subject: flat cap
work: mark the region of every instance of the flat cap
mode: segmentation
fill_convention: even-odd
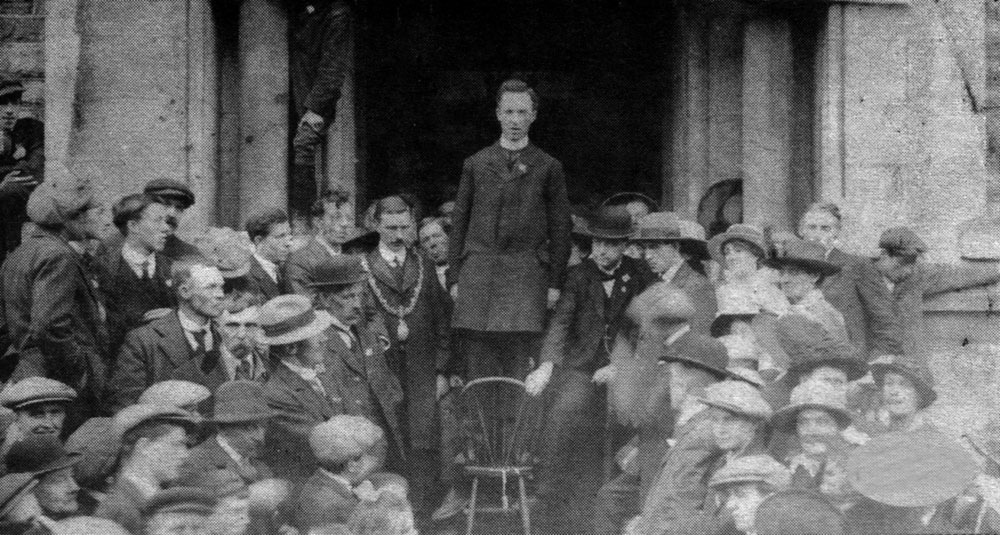
[[[212,513],[216,503],[216,498],[209,490],[193,487],[177,486],[158,492],[149,499],[145,505],[144,509],[147,516],[164,513],[192,513],[208,516]]]
[[[167,380],[155,383],[148,388],[140,395],[138,403],[142,404],[165,405],[183,408],[196,405],[208,399],[211,395],[211,391],[203,385],[183,380]]]
[[[61,227],[67,221],[91,207],[94,201],[91,190],[83,185],[76,187],[58,186],[54,183],[42,182],[30,195],[26,207],[26,213],[32,222],[42,227]]]
[[[758,388],[743,380],[727,380],[709,385],[705,390],[705,395],[699,400],[706,405],[724,410],[744,417],[765,420],[772,415],[772,408],[762,396]]]
[[[894,255],[907,256],[918,255],[927,251],[927,246],[911,229],[904,227],[895,227],[886,230],[882,234],[879,241],[879,247]]]
[[[164,178],[152,180],[145,185],[144,192],[155,197],[175,199],[179,200],[183,203],[182,207],[186,209],[195,203],[195,196],[192,190],[185,184],[176,180]]]
[[[69,403],[77,398],[76,391],[64,383],[48,378],[33,376],[8,385],[0,393],[0,404],[11,409],[16,409],[35,404],[53,402]]]
[[[160,421],[178,424],[190,429],[197,427],[197,420],[188,412],[175,406],[148,404],[135,404],[120,410],[112,419],[112,432],[119,442],[126,433],[143,423],[154,421]]]
[[[384,431],[377,425],[365,417],[349,415],[337,415],[324,422],[313,427],[309,436],[309,444],[315,456],[322,461],[334,463],[344,462],[358,457],[384,439]]]
[[[763,454],[756,454],[735,458],[729,461],[720,469],[713,474],[709,482],[709,487],[719,487],[724,485],[757,482],[767,484],[780,491],[789,485],[791,477],[789,470],[769,455]]]
[[[0,97],[6,97],[12,95],[19,95],[24,93],[25,89],[22,83],[16,80],[2,80],[0,83]]]

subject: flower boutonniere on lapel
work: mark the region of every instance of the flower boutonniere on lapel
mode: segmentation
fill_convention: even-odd
[[[526,174],[528,168],[527,167],[524,163],[520,162],[518,162],[516,166],[516,170],[517,170],[519,176],[522,175]]]
[[[630,281],[630,277],[628,274],[624,274],[626,275],[623,275],[622,279],[621,279],[623,283],[627,283]]]

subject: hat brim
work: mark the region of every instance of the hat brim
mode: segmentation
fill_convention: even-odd
[[[724,368],[717,368],[683,356],[662,356],[659,361],[668,362],[676,362],[692,366],[702,370],[713,374],[721,379],[732,379],[737,380],[751,384],[747,379]]]
[[[5,406],[13,410],[15,410],[34,405],[49,403],[58,403],[67,405],[75,401],[76,397],[60,396],[43,397],[22,402],[9,404],[5,404]]]
[[[66,453],[63,457],[44,466],[32,472],[35,476],[40,476],[74,466],[83,460],[83,455],[79,452],[71,451]]]
[[[25,92],[25,88],[22,86],[8,86],[0,90],[0,97],[5,97],[13,95],[21,95]]]
[[[713,338],[717,338],[726,334],[729,330],[733,322],[740,320],[747,321],[751,321],[757,314],[721,314],[716,317],[710,326],[710,334]]]
[[[629,230],[614,231],[609,229],[594,229],[585,226],[574,233],[576,234],[590,239],[624,241],[632,239],[633,234],[633,230],[629,229]]]
[[[165,188],[147,192],[146,193],[154,197],[171,199],[180,201],[182,209],[186,209],[195,204],[195,199],[192,193],[172,188]]]
[[[831,414],[837,422],[840,429],[844,429],[853,423],[853,418],[846,410],[831,406],[814,403],[803,403],[784,407],[775,412],[770,419],[771,426],[775,429],[789,430],[793,432],[797,422],[797,416],[802,410],[815,409],[822,410]]]
[[[819,367],[828,366],[844,370],[847,375],[848,381],[853,381],[864,377],[867,373],[867,369],[864,363],[854,359],[838,358],[829,358],[812,360],[804,363],[794,364],[788,368],[788,374],[793,377],[800,376],[809,372]]]
[[[920,398],[920,404],[919,409],[925,408],[931,405],[937,398],[937,394],[932,385],[928,384],[925,380],[907,368],[888,363],[874,363],[869,367],[876,384],[881,387],[885,374],[889,372],[897,373],[909,379],[914,385]]]
[[[784,266],[798,268],[811,273],[817,273],[825,277],[834,275],[842,269],[838,266],[828,262],[810,259],[785,257],[783,258],[773,258],[766,261],[766,265],[778,269]]]
[[[709,400],[705,398],[699,398],[700,402],[710,407],[718,408],[743,417],[763,421],[768,421],[768,415],[750,413],[741,408],[734,405]]]
[[[345,241],[342,245],[342,249],[345,253],[356,252],[362,252],[367,253],[371,252],[378,246],[380,239],[379,233],[372,231],[361,231],[356,233]]]
[[[243,277],[249,273],[251,269],[251,266],[248,262],[246,265],[234,270],[225,270],[218,268],[221,274],[224,279],[233,279]]]
[[[721,265],[724,265],[724,260],[723,249],[726,243],[737,240],[745,242],[756,249],[758,258],[765,259],[767,255],[766,249],[766,245],[758,238],[739,233],[731,233],[725,232],[711,238],[708,242],[708,252],[712,259]]]
[[[321,310],[316,310],[314,319],[308,324],[300,328],[278,336],[270,337],[265,336],[264,341],[269,345],[285,345],[294,343],[309,339],[327,330],[333,323],[333,318],[328,312]]]
[[[709,487],[713,488],[717,488],[732,485],[762,483],[767,483],[768,479],[762,475],[741,474],[727,477],[714,479],[709,482]]]
[[[363,282],[367,279],[367,274],[363,273],[358,276],[353,278],[310,282],[305,284],[306,287],[313,288],[318,288],[351,285]]]

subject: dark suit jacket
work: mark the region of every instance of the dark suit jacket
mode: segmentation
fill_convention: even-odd
[[[310,529],[332,524],[345,524],[359,502],[352,489],[346,487],[340,482],[333,479],[321,470],[316,470],[304,484],[299,494],[296,505],[295,520],[296,525],[301,533],[308,533]]]
[[[312,427],[336,415],[345,413],[343,400],[340,396],[338,388],[329,371],[319,376],[327,393],[326,397],[319,394],[304,380],[283,364],[278,364],[268,378],[265,388],[268,405],[274,411],[266,435],[266,461],[278,477],[284,477],[296,482],[304,480],[317,463],[307,440]]]
[[[686,292],[691,299],[696,311],[695,315],[690,322],[694,331],[707,335],[717,312],[717,302],[714,288],[708,279],[690,267],[688,263],[684,262],[671,281],[668,281]]]
[[[899,318],[895,313],[890,292],[870,261],[861,257],[848,254],[838,249],[833,249],[828,256],[828,261],[841,267],[841,271],[825,279],[821,288],[826,299],[844,316],[850,342],[867,353],[871,357],[882,355],[897,355],[902,353],[902,331]]]
[[[325,119],[326,124],[332,124],[335,120],[336,107],[348,69],[353,40],[353,18],[349,3],[338,0],[319,2],[309,2],[305,0],[291,0],[286,2],[290,9],[291,35],[290,43],[291,54],[289,65],[293,97],[297,113],[301,116],[308,108]],[[307,11],[306,4],[312,8]]]
[[[2,266],[3,310],[11,343],[7,354],[20,354],[20,364],[13,378],[17,379],[32,375],[41,375],[57,379],[79,390],[84,389],[96,393],[102,388],[106,372],[107,333],[103,307],[95,278],[85,268],[79,255],[58,235],[38,228],[19,248],[10,255]]]
[[[377,249],[366,256],[371,276],[392,310],[412,302],[420,269],[417,262],[423,264],[423,279],[420,292],[412,311],[405,319],[409,334],[404,343],[398,339],[398,317],[384,309],[372,290],[368,288],[374,308],[382,317],[390,343],[386,356],[404,391],[410,443],[414,448],[435,449],[439,446],[436,410],[436,377],[438,373],[449,375],[456,367],[451,360],[449,348],[447,317],[444,313],[446,306],[433,264],[423,253],[415,249],[409,249],[400,279],[395,270],[388,265]]]
[[[262,296],[264,302],[268,301],[278,296],[282,295],[282,271],[279,265],[278,276],[278,280],[276,283],[268,274],[255,257],[251,257],[251,267],[247,277],[249,284],[249,291],[256,293]]]
[[[543,345],[541,360],[589,374],[607,363],[607,353],[626,319],[624,314],[631,299],[643,291],[652,279],[653,275],[642,262],[628,257],[623,257],[616,276],[610,299],[606,296],[598,267],[593,260],[588,259],[570,269],[565,287],[551,319]]]
[[[197,446],[191,449],[187,458],[181,468],[179,481],[184,484],[190,484],[194,486],[200,486],[204,480],[205,475],[215,470],[226,470],[239,476],[248,485],[271,477],[270,469],[261,461],[257,459],[249,459],[249,467],[239,466],[220,446],[214,434]]]
[[[330,252],[317,240],[322,239],[314,236],[302,247],[291,254],[283,267],[284,275],[282,279],[284,293],[293,293],[312,297],[313,291],[305,285],[314,281],[314,271],[319,264],[330,258]]]
[[[142,324],[143,314],[153,309],[174,307],[176,303],[173,290],[166,284],[170,277],[170,259],[157,252],[154,278],[150,280],[140,280],[122,256],[121,246],[107,251],[98,260],[98,271],[101,289],[107,306],[110,344],[109,349],[112,355],[116,354],[128,332]]]
[[[541,332],[544,326],[548,288],[562,289],[570,250],[571,220],[562,163],[532,144],[522,151],[519,164],[509,171],[504,150],[497,142],[465,160],[453,217],[453,228],[450,238],[449,285],[457,282],[459,289],[452,322],[454,327],[479,331],[508,332]]]
[[[117,523],[130,533],[144,533],[145,525],[143,518],[142,510],[146,501],[141,492],[128,480],[119,480],[114,485],[104,500],[98,507],[94,514],[96,517],[108,519]]]
[[[154,383],[169,379],[182,379],[197,382],[211,389],[226,381],[220,364],[211,365],[213,359],[219,359],[216,351],[209,352],[205,359],[195,358],[195,354],[187,340],[176,311],[128,333],[116,360],[109,388],[109,397],[115,411],[135,403],[143,391]],[[218,334],[214,333],[213,338],[216,348],[220,341]]]

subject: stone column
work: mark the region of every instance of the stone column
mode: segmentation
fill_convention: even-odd
[[[265,209],[286,207],[288,182],[289,76],[288,21],[285,7],[277,0],[242,0],[239,29],[240,99],[240,139],[239,208],[241,219]]]
[[[347,73],[337,105],[335,122],[327,130],[325,147],[322,165],[317,165],[318,181],[322,189],[336,187],[350,192],[356,196],[360,194],[357,182],[359,161],[358,159],[355,86],[355,67],[356,57],[353,48],[349,56],[351,60],[348,66]],[[355,208],[363,210],[363,205],[359,205]]]
[[[48,180],[55,180],[64,175],[67,169],[69,144],[73,127],[74,105],[76,95],[77,73],[80,50],[80,37],[77,26],[78,0],[50,0],[47,4],[44,44],[45,48],[45,110],[46,176]]]

